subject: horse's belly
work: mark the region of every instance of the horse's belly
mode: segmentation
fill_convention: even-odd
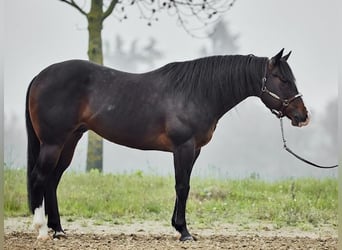
[[[171,152],[172,150],[172,145],[171,141],[166,135],[162,134],[148,138],[144,137],[133,137],[121,135],[119,136],[115,135],[109,136],[102,135],[100,134],[104,138],[111,142],[128,147],[133,148],[144,150],[156,150],[167,151]]]
[[[107,140],[114,143],[133,148],[144,150],[153,150],[172,151],[173,146],[171,141],[167,135],[163,131],[162,127],[159,123],[154,125],[153,121],[147,124],[140,124],[132,122],[132,124],[123,124],[120,122],[114,122],[109,125],[105,125],[98,122],[97,121],[96,125],[90,125],[89,129],[92,130]]]

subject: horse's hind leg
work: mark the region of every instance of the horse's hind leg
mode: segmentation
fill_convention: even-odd
[[[61,146],[57,145],[45,144],[40,145],[40,150],[37,162],[32,172],[30,177],[30,181],[29,185],[32,187],[30,205],[34,213],[33,224],[35,228],[39,231],[38,239],[42,239],[44,240],[48,238],[48,230],[45,219],[44,198],[44,194],[46,189],[47,183],[48,178],[50,174],[56,166],[61,152]]]
[[[71,136],[65,144],[56,167],[50,176],[47,184],[46,189],[44,196],[46,212],[48,216],[48,227],[54,230],[53,238],[58,238],[65,237],[65,234],[62,228],[60,220],[56,190],[63,173],[67,168],[70,164],[73,157],[74,151],[77,144],[80,138],[82,137],[83,131],[77,131]]]

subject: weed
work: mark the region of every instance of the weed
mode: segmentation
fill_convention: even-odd
[[[190,225],[195,223],[204,228],[215,223],[228,223],[247,224],[251,222],[263,221],[273,223],[275,228],[286,226],[298,226],[302,228],[316,227],[322,224],[329,224],[336,227],[337,223],[337,179],[306,179],[286,180],[274,182],[264,182],[256,175],[251,178],[240,180],[225,180],[193,178],[187,208],[187,219]],[[102,174],[97,171],[92,171],[88,173],[67,173],[62,179],[58,191],[58,196],[61,216],[65,217],[68,221],[72,221],[76,218],[93,218],[98,224],[102,221],[110,221],[116,224],[128,223],[139,220],[157,220],[169,225],[175,198],[173,177],[148,176],[139,171],[132,174]],[[26,174],[24,170],[13,170],[5,169],[4,174],[4,206],[5,216],[26,216],[30,214],[27,205],[26,182]]]

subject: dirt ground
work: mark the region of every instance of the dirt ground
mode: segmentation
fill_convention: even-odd
[[[296,228],[286,228],[276,229],[272,224],[260,224],[242,225],[228,224],[212,225],[211,228],[200,229],[189,227],[198,241],[186,242],[178,242],[179,235],[170,227],[158,222],[149,222],[135,223],[127,225],[114,225],[109,223],[105,223],[100,225],[96,222],[91,220],[80,220],[72,222],[62,221],[67,234],[67,238],[58,240],[49,240],[45,242],[36,240],[37,234],[32,228],[31,223],[31,218],[9,218],[5,220],[5,242],[4,249],[12,250],[21,249],[81,249],[144,249],[148,250],[157,249],[241,249],[316,249],[322,250],[325,249],[337,249],[337,230],[326,227],[322,227],[303,231]]]

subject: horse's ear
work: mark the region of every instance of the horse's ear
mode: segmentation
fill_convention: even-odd
[[[278,54],[271,58],[271,63],[273,66],[277,65],[280,61],[280,60],[282,57],[284,51],[284,47]]]
[[[287,61],[292,52],[291,50],[288,54],[281,58],[285,61]]]

